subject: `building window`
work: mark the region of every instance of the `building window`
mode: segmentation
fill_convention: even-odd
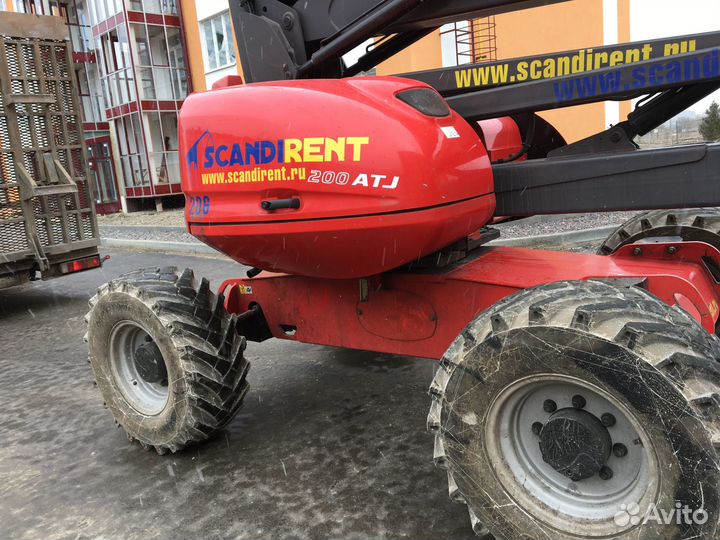
[[[151,176],[145,151],[145,141],[143,135],[143,128],[140,115],[135,113],[117,118],[113,121],[117,138],[122,175],[126,187],[135,187],[150,186]]]
[[[183,100],[187,94],[187,79],[183,49],[179,29],[175,28],[152,25],[130,24],[131,30],[135,42],[137,73],[140,91],[142,99],[155,100]]]
[[[443,67],[451,67],[460,65],[494,61],[497,59],[497,45],[495,16],[491,16],[467,21],[460,21],[442,26],[440,30]]]
[[[91,13],[92,24],[96,25],[108,19],[124,10],[124,4],[123,0],[92,0],[88,2]]]
[[[177,15],[177,6],[175,0],[130,0],[128,8],[131,11],[172,15]]]
[[[204,49],[208,71],[211,71],[235,64],[235,48],[232,27],[229,12],[225,12],[205,20],[201,22],[203,37]]]
[[[7,4],[6,0],[0,0],[0,11],[7,11]]]
[[[42,15],[64,16],[65,5],[58,0],[15,0],[15,9],[17,12]],[[5,6],[7,2],[3,1],[1,5]]]
[[[150,172],[153,184],[180,183],[180,171],[178,153],[178,131],[177,114],[173,112],[149,112],[144,114],[146,122],[146,132],[148,136],[148,147],[150,162]]]
[[[87,11],[83,0],[77,0],[72,3],[68,3],[65,12],[66,23],[70,30],[70,35],[73,47],[73,52],[78,53],[87,53],[94,50],[94,46],[91,28],[87,15]]]

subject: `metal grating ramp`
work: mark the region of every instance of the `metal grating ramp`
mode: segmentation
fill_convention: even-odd
[[[0,13],[0,264],[30,258],[36,261],[38,269],[44,270],[51,256],[100,245],[83,139],[81,108],[75,85],[71,50],[66,28],[60,18],[8,13]]]

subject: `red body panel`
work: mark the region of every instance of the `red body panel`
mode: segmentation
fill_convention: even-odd
[[[626,246],[612,257],[508,248],[484,248],[478,258],[443,274],[389,273],[367,281],[369,293],[362,301],[360,280],[326,280],[274,274],[256,278],[226,281],[220,289],[226,294],[226,305],[231,312],[241,313],[255,304],[260,304],[272,332],[276,337],[318,344],[440,359],[451,343],[476,316],[503,298],[520,290],[555,281],[619,278],[646,278],[646,289],[670,305],[678,304],[699,320],[708,331],[714,333],[719,311],[720,289],[702,260],[706,256],[720,264],[720,252],[711,246],[699,243],[642,245],[642,256],[633,255],[634,246]],[[284,329],[295,328],[292,336],[286,335]],[[678,249],[673,255],[668,252],[670,245]]]
[[[378,77],[337,80],[277,82],[231,87],[191,96],[184,103],[180,122],[183,188],[189,203],[186,216],[191,233],[241,262],[261,268],[317,277],[346,278],[377,274],[402,265],[456,241],[486,224],[494,213],[493,181],[489,158],[478,135],[468,123],[454,112],[442,118],[427,116],[396,97],[399,92],[428,87],[410,80]],[[261,208],[261,202],[296,199],[299,207],[269,211]]]
[[[388,271],[446,246],[455,239],[461,238],[485,225],[494,208],[494,196],[485,196],[429,209],[387,214],[311,221],[232,225],[192,225],[191,233],[234,259],[255,267],[278,271],[297,269],[297,273],[330,279],[369,276]]]
[[[493,163],[508,159],[519,154],[523,148],[523,142],[519,127],[515,121],[509,117],[504,117],[496,119],[491,119],[479,121],[478,124],[482,132],[485,146]],[[527,160],[527,156],[522,156],[516,161],[523,161]]]
[[[222,88],[187,98],[181,114],[180,146],[189,231],[239,261],[259,268],[293,274],[263,274],[253,279],[230,280],[221,286],[229,311],[240,314],[259,304],[273,336],[311,343],[439,359],[468,323],[499,300],[515,292],[554,281],[620,278],[644,279],[644,287],[668,304],[681,306],[712,333],[718,320],[720,289],[705,261],[709,259],[720,269],[720,251],[703,243],[627,245],[611,257],[505,248],[483,248],[453,267],[428,273],[392,271],[405,264],[432,253],[475,232],[490,220],[496,208],[489,156],[476,130],[453,112],[437,118],[416,110],[423,107],[431,114],[443,114],[443,101],[428,87],[410,80],[380,77],[339,80],[275,82]],[[506,159],[523,148],[516,122],[507,118],[482,122],[480,127],[495,160]],[[414,96],[415,107],[400,100],[397,94],[420,89]]]
[[[227,75],[214,82],[211,89],[215,90],[229,87],[242,85],[244,82],[242,77],[238,75]]]

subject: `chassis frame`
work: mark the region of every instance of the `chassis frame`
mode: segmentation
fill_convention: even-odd
[[[627,286],[641,286],[668,304],[680,306],[699,321],[709,333],[714,333],[720,313],[720,250],[701,242],[663,243],[626,245],[610,256],[606,256],[502,247],[479,247],[460,261],[445,268],[426,271],[398,271],[360,280],[328,280],[281,274],[264,273],[254,278],[226,280],[220,287],[227,311],[240,315],[241,325],[249,340],[260,341],[272,337],[315,344],[412,356],[440,360],[447,349],[468,324],[493,304],[518,291],[548,283],[567,280],[604,280]]]
[[[720,206],[720,144],[706,144],[639,151],[632,138],[649,132],[720,87],[720,31],[597,48],[596,53],[610,54],[640,48],[649,52],[638,61],[537,80],[477,83],[461,89],[454,83],[458,71],[544,60],[581,52],[569,51],[487,64],[461,66],[401,75],[433,86],[462,117],[469,121],[510,115],[519,125],[528,159],[493,164],[498,219],[556,213]],[[555,281],[601,279],[642,286],[671,305],[680,305],[714,334],[718,318],[720,252],[710,245],[693,243],[626,246],[610,257],[482,246],[462,253],[452,264],[436,265],[421,271],[402,269],[361,280],[325,280],[252,271],[247,279],[229,279],[221,287],[229,311],[240,314],[249,332],[248,339],[260,341],[272,336],[304,342],[439,359],[463,328],[485,309],[516,291]],[[232,0],[230,5],[246,82],[351,76],[367,70],[449,22],[563,2],[559,0],[450,0],[446,1],[370,0],[340,4],[325,0],[298,3],[291,0]],[[536,135],[534,116],[538,111],[608,100],[625,100],[647,95],[625,121],[585,140],[568,145],[544,125]],[[380,36],[352,67],[345,64],[341,56],[373,36]],[[686,77],[649,77],[638,85],[637,74],[664,74],[671,62],[673,67],[700,68]],[[234,225],[204,225],[189,223],[189,231],[212,227],[216,234],[232,235]],[[590,78],[601,87],[593,93],[578,92]],[[557,93],[562,88],[574,89],[570,96]]]

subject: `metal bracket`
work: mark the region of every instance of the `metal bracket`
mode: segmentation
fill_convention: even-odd
[[[20,194],[20,203],[23,210],[23,215],[26,216],[25,223],[26,230],[30,246],[32,249],[35,260],[39,267],[40,271],[45,271],[49,269],[49,262],[44,251],[37,232],[37,226],[34,218],[35,214],[33,202],[34,192],[37,186],[21,163],[16,162],[17,177]]]
[[[23,165],[18,162],[15,163],[18,174],[17,178],[20,189],[21,198],[24,200],[29,200],[37,196],[70,194],[78,192],[77,184],[70,176],[61,164],[49,154],[45,154],[43,158],[43,162],[49,177],[53,183],[46,185],[38,185],[26,170]]]
[[[557,157],[573,155],[595,154],[611,152],[625,152],[638,150],[639,147],[630,139],[626,130],[627,122],[622,122],[605,131],[568,145],[555,149],[548,153],[548,157]]]
[[[369,280],[364,278],[359,280],[359,284],[360,302],[364,303],[369,301]]]
[[[56,97],[50,94],[12,94],[7,97],[7,104],[34,104],[49,105],[55,103]]]
[[[288,39],[288,31],[293,43],[297,41],[295,34],[301,31],[299,24],[293,22],[289,31],[284,29],[278,22],[267,17],[254,14],[249,3],[243,2],[238,5],[239,9],[232,9],[232,19],[236,34],[236,39],[245,78],[247,83],[269,80],[295,79],[297,71],[297,59],[304,56],[304,48],[301,52],[295,50]],[[277,12],[278,6],[267,0],[263,7],[266,13],[270,11]],[[284,13],[293,13],[292,8],[283,5],[283,14],[279,15],[282,22]],[[264,51],[259,56],[258,51]]]
[[[45,254],[37,233],[34,222],[30,225],[30,220],[28,220],[26,226],[32,229],[28,235],[31,240],[31,245],[35,259],[41,272],[49,270],[50,264],[48,259]]]
[[[43,158],[43,163],[46,168],[48,177],[52,183],[47,185],[38,185],[29,174],[23,165],[18,162],[15,163],[24,216],[34,216],[33,198],[51,195],[64,195],[78,192],[77,184],[70,176],[59,161],[54,159],[50,153],[44,153]],[[50,265],[39,238],[36,224],[33,218],[28,218],[25,223],[32,250],[40,271],[45,271],[49,269]],[[65,208],[61,206],[61,211]]]

